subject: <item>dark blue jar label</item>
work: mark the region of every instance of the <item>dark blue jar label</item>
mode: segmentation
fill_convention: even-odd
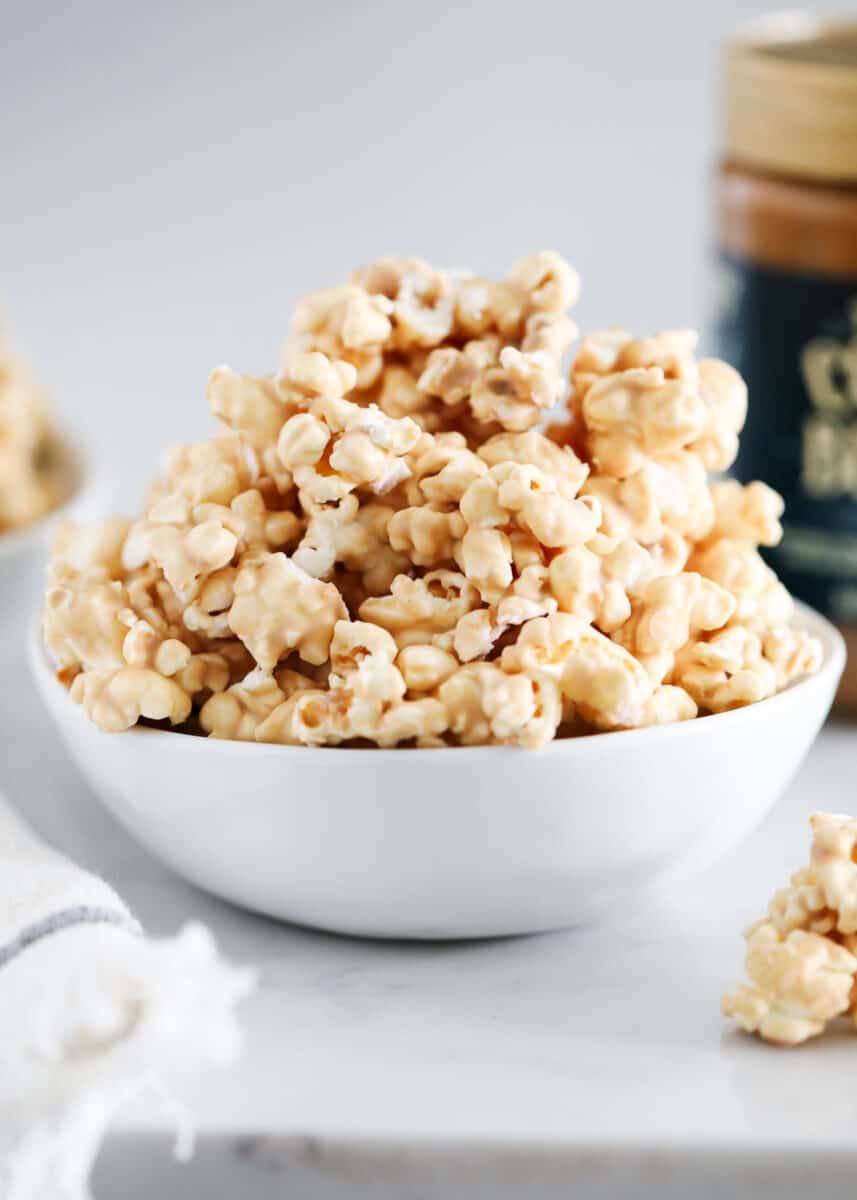
[[[741,372],[749,388],[749,412],[733,474],[743,482],[761,479],[781,493],[786,503],[782,544],[763,553],[791,592],[843,624],[857,624],[857,279],[831,279],[755,266],[726,257],[720,260],[717,330],[718,354]]]

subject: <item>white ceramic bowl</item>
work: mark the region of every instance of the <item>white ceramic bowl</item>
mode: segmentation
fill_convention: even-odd
[[[770,809],[803,759],[829,709],[846,657],[841,637],[825,619],[802,607],[799,622],[822,640],[826,659],[820,673],[753,707],[680,724],[554,742],[541,751],[496,747],[402,750],[317,749],[212,740],[142,727],[118,735],[99,732],[72,701],[47,664],[38,628],[30,646],[34,678],[72,756],[110,811],[152,853],[200,887],[260,912],[332,931],[378,937],[453,938],[534,932],[578,923],[617,903],[633,902],[654,884],[701,870],[751,830]]]
[[[48,549],[53,531],[59,521],[66,518],[87,519],[104,510],[105,499],[104,488],[94,472],[91,462],[72,439],[64,438],[63,442],[75,459],[77,483],[65,502],[36,521],[7,532],[0,532],[0,662],[25,647],[29,622],[43,590]]]

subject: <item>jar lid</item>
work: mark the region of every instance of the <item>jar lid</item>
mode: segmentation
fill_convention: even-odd
[[[857,19],[823,19],[809,13],[780,13],[752,22],[742,28],[726,46],[725,81],[725,135],[727,155],[735,161],[779,174],[829,181],[857,182]]]

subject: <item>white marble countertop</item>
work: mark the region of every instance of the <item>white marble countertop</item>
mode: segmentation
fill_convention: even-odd
[[[196,1197],[452,1197],[561,1196],[645,1196],[781,1196],[844,1186],[853,1176],[857,1127],[857,1037],[845,1029],[791,1052],[778,1051],[732,1031],[719,1014],[719,994],[742,975],[742,928],[762,912],[770,892],[805,858],[808,836],[804,817],[815,808],[853,811],[857,728],[828,726],[783,802],[756,834],[695,884],[676,890],[651,907],[616,915],[610,924],[531,938],[460,944],[371,943],[333,937],[248,916],[191,888],[147,857],[98,806],[60,748],[19,663],[0,701],[0,785],[48,840],[113,881],[151,932],[172,932],[190,916],[207,922],[230,957],[260,966],[261,988],[242,1008],[248,1043],[242,1063],[228,1075],[202,1078],[184,1090],[201,1138],[196,1162],[180,1168],[169,1157],[174,1118],[152,1102],[125,1111],[102,1159],[97,1195]]]

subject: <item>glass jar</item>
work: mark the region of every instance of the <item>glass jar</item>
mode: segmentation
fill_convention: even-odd
[[[857,22],[825,22],[802,14],[784,14],[752,24],[727,47],[725,82],[725,149],[717,180],[717,220],[720,257],[717,298],[717,352],[741,372],[749,384],[750,408],[734,472],[740,480],[763,479],[786,499],[783,543],[765,554],[792,593],[829,615],[840,627],[849,645],[849,662],[840,691],[840,703],[857,706]]]

